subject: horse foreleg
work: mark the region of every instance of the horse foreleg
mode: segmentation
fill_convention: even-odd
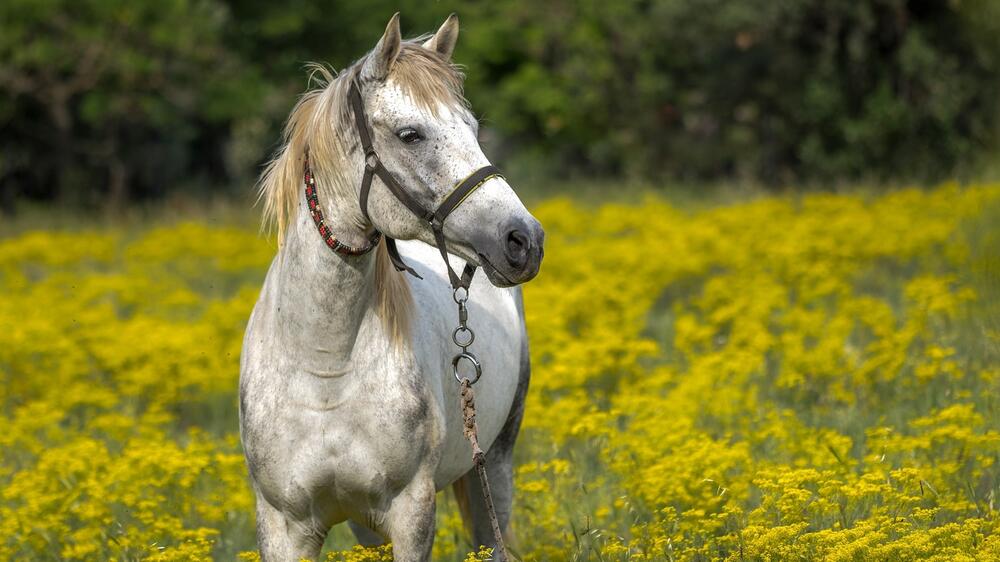
[[[414,480],[395,497],[385,515],[385,525],[389,539],[392,544],[394,562],[424,562],[430,560],[435,530],[436,491],[432,476]]]
[[[303,559],[318,560],[327,531],[319,529],[311,520],[300,521],[290,517],[270,504],[265,498],[257,493],[256,508],[258,546],[262,562],[298,562]]]

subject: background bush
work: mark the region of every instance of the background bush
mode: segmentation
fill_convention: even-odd
[[[462,40],[455,59],[468,67],[467,93],[486,124],[484,141],[499,162],[518,173],[545,176],[597,175],[686,180],[748,179],[774,185],[833,180],[930,181],[971,170],[996,147],[1000,83],[1000,5],[990,0],[744,0],[554,1],[434,2],[400,1],[334,2],[326,0],[9,0],[0,5],[0,188],[8,207],[16,196],[88,202],[155,196],[184,184],[244,190],[275,145],[280,124],[305,83],[302,62],[320,59],[340,69],[373,45],[390,14],[400,9],[406,34],[431,31],[453,10],[463,18]]]

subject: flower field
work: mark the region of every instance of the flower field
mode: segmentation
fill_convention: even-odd
[[[653,196],[640,203],[587,207],[565,199],[548,200],[532,209],[547,230],[546,256],[540,276],[524,288],[534,366],[527,412],[519,444],[512,550],[523,560],[1000,560],[1000,185],[895,191],[881,196],[823,195],[761,198],[749,202],[682,211]],[[0,560],[254,559],[253,508],[238,440],[236,388],[242,332],[275,247],[252,227],[185,222],[130,230],[98,229],[23,231],[0,240]],[[451,492],[440,494],[435,560],[466,560],[470,549]],[[338,561],[389,560],[385,551],[357,549],[343,525],[330,534],[327,558]]]

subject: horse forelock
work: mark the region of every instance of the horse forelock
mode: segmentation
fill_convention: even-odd
[[[436,53],[422,47],[422,42],[425,38],[423,37],[404,42],[395,64],[387,77],[392,80],[411,96],[419,106],[436,116],[441,107],[468,109],[469,105],[463,93],[464,75],[460,67],[444,59]]]
[[[349,148],[357,142],[353,116],[349,109],[348,94],[351,81],[357,78],[370,53],[337,75],[321,63],[307,64],[310,88],[302,94],[287,119],[283,134],[283,143],[260,177],[259,196],[264,205],[264,227],[276,229],[280,243],[288,223],[295,216],[301,189],[302,169],[306,153],[310,155],[310,165],[317,180],[320,196],[346,196],[353,193],[350,174],[352,168],[347,163]],[[468,110],[468,104],[463,93],[464,76],[460,68],[420,45],[426,36],[402,42],[400,53],[387,78],[402,88],[423,109],[435,116],[442,107]]]
[[[283,244],[288,225],[295,219],[302,194],[304,164],[307,154],[320,198],[325,200],[354,201],[352,169],[348,161],[349,149],[357,143],[353,116],[349,110],[348,94],[351,81],[358,77],[368,55],[337,75],[324,65],[308,64],[310,88],[301,96],[289,115],[283,131],[283,143],[261,175],[258,186],[260,200],[263,204],[263,228],[276,231],[279,243]],[[443,107],[468,109],[462,90],[464,76],[460,68],[421,46],[422,38],[403,42],[398,57],[387,78],[400,86],[422,108],[434,115]],[[404,342],[409,331],[413,305],[408,281],[392,267],[383,243],[376,251],[375,280],[376,306],[385,328],[395,342]]]

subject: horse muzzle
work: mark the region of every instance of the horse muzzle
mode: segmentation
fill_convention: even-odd
[[[517,217],[511,218],[498,229],[496,239],[475,244],[479,255],[480,263],[491,283],[498,287],[511,287],[531,280],[538,274],[544,253],[544,231],[538,221],[529,215],[527,218]]]

